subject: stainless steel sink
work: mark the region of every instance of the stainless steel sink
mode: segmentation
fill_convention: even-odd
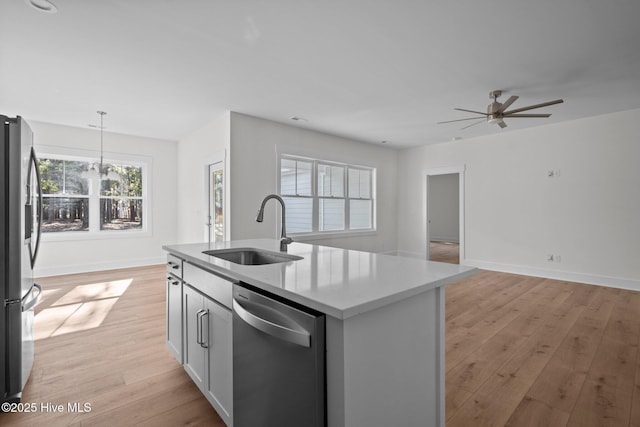
[[[262,265],[295,261],[304,259],[301,257],[284,253],[272,252],[254,248],[232,248],[230,249],[223,249],[203,251],[204,254],[223,259],[237,264],[246,265]]]

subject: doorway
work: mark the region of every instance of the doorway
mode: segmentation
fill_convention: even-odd
[[[426,190],[426,252],[428,260],[458,264],[464,263],[464,166],[431,169],[425,172]]]

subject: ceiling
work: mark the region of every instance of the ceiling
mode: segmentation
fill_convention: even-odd
[[[173,140],[178,140],[230,110],[377,144],[384,140],[399,148],[491,134],[640,107],[640,2],[636,0],[512,0],[400,1],[376,0],[52,0],[59,10],[56,14],[41,13],[22,0],[2,0],[0,7],[0,112],[33,120],[82,127],[99,122],[96,110],[106,110],[105,125],[107,131]],[[493,89],[503,89],[502,102],[511,95],[521,96],[512,109],[563,97],[565,103],[533,111],[553,113],[550,119],[507,119],[507,129],[485,123],[460,131],[467,122],[436,125],[440,121],[469,117],[453,107],[484,111]],[[292,122],[294,116],[306,119]]]

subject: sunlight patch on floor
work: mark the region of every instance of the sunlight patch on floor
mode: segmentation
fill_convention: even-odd
[[[83,285],[78,285],[55,302],[51,306],[57,306],[109,298],[118,297],[124,293],[132,281],[132,278],[123,280]]]
[[[126,279],[117,281],[80,285],[76,286],[48,307],[36,314],[35,321],[34,335],[35,340],[96,328],[100,326],[117,301],[124,293],[134,279]]]

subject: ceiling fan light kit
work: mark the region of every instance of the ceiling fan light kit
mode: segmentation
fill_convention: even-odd
[[[531,105],[507,111],[507,109],[520,97],[516,96],[511,96],[503,103],[498,102],[496,99],[502,95],[502,90],[493,90],[488,95],[494,100],[488,105],[486,113],[478,111],[459,108],[454,108],[454,110],[467,112],[484,116],[484,118],[474,117],[470,117],[461,119],[438,122],[440,124],[469,120],[478,120],[478,121],[462,128],[465,129],[480,123],[486,120],[488,123],[497,124],[502,128],[508,127],[504,120],[505,118],[548,118],[552,114],[518,114],[518,113],[547,106],[563,103],[563,99],[559,99],[538,104]]]

